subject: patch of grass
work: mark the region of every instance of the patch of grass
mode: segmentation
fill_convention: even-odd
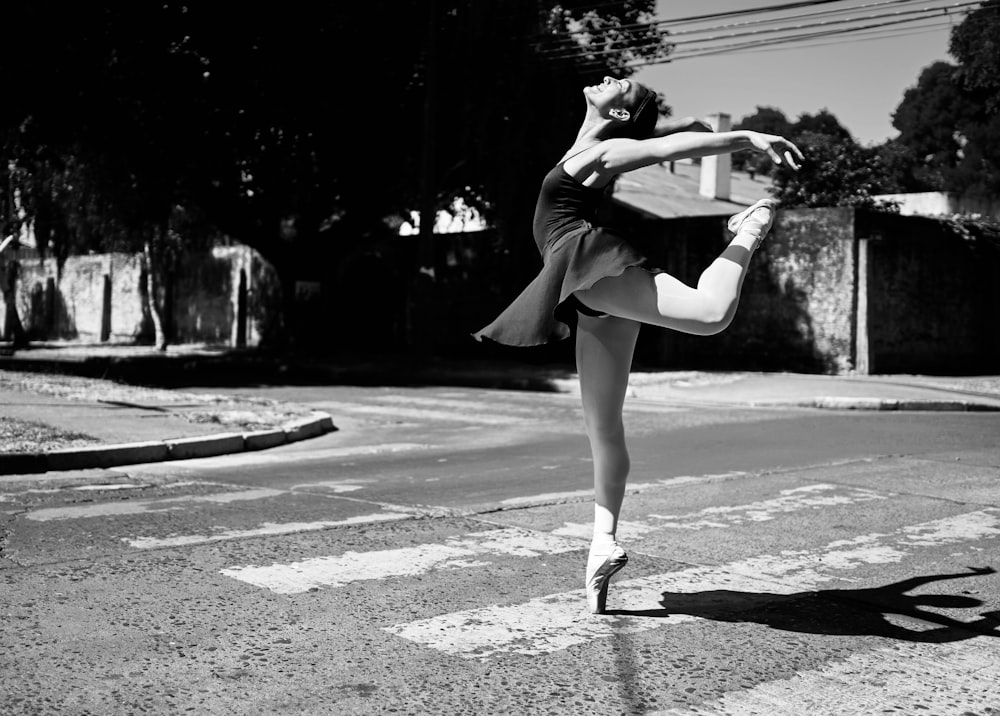
[[[86,434],[62,430],[40,422],[23,420],[0,416],[0,453],[22,453],[45,452],[61,449],[92,445],[99,442],[96,438]]]

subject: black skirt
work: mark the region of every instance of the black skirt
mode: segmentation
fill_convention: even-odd
[[[502,344],[514,346],[536,346],[568,338],[576,324],[578,303],[572,295],[576,291],[588,289],[603,278],[619,276],[628,268],[636,267],[655,272],[648,259],[622,236],[609,229],[584,225],[567,233],[548,244],[542,251],[543,266],[539,273],[514,301],[490,324],[473,335],[478,341],[486,338]]]

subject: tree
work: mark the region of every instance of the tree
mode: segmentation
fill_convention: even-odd
[[[841,140],[853,140],[850,133],[829,110],[824,108],[815,114],[802,113],[790,129],[791,137],[798,138],[807,134],[814,135],[820,135]]]
[[[911,152],[914,161],[912,170],[904,180],[911,187],[962,194],[996,196],[1000,191],[1000,51],[1000,1],[991,0],[969,15],[952,30],[949,50],[959,64],[955,65],[942,61],[932,64],[922,71],[915,86],[907,90],[893,117],[893,126],[901,132],[897,142]]]
[[[46,27],[44,53],[31,32],[13,32],[1,62],[11,99],[0,119],[0,141],[7,159],[28,170],[34,183],[24,191],[25,207],[57,253],[112,246],[148,249],[151,264],[191,245],[192,236],[174,231],[176,216],[196,217],[199,236],[219,231],[259,250],[277,268],[289,300],[296,279],[318,277],[359,247],[391,234],[391,226],[415,207],[445,207],[459,194],[493,220],[513,248],[523,245],[537,186],[525,177],[540,176],[577,124],[580,88],[633,57],[664,55],[670,48],[656,26],[642,23],[654,6],[652,0],[622,0],[595,7],[590,1],[410,0],[292,5],[286,12],[173,2],[70,6],[43,0],[10,8],[8,27]]]
[[[987,0],[952,30],[949,45],[949,52],[958,62],[956,79],[963,88],[981,98],[990,115],[1000,113],[1000,0]]]
[[[797,172],[784,165],[776,166],[774,196],[786,207],[854,206],[875,208],[881,205],[874,197],[894,190],[889,171],[878,148],[861,146],[852,139],[824,134],[806,133],[795,138],[806,159]]]
[[[950,175],[962,161],[962,130],[981,113],[982,106],[970,98],[955,81],[956,67],[944,61],[934,63],[923,70],[915,86],[907,89],[892,118],[893,126],[900,132],[897,142],[911,151],[915,163],[912,172],[912,184],[925,190],[948,190]]]

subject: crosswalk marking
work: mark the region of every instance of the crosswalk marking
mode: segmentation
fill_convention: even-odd
[[[254,489],[204,495],[192,495],[144,500],[122,501],[39,509],[27,513],[24,518],[34,521],[48,521],[137,514],[148,512],[176,510],[184,509],[192,504],[201,503],[226,503],[265,499],[284,494],[284,491],[265,488]]]
[[[217,468],[226,469],[242,465],[285,464],[303,462],[374,456],[432,449],[438,446],[422,443],[384,443],[372,445],[344,446],[306,450],[283,450],[279,452],[245,452],[206,458],[196,458],[173,462],[166,466],[157,463],[153,467],[175,471],[179,469],[200,470]]]
[[[466,399],[457,399],[394,395],[387,395],[374,398],[380,403],[386,403],[400,405],[420,406],[471,411],[477,413],[496,414],[499,409],[508,412],[536,416],[538,412],[537,406],[529,405],[515,405],[508,402],[502,404]]]
[[[478,559],[495,556],[531,557],[580,550],[585,546],[578,541],[516,528],[500,528],[446,539],[443,544],[426,544],[415,547],[365,552],[347,552],[337,557],[319,557],[288,564],[234,567],[221,570],[221,574],[282,594],[302,593],[319,586],[340,587],[358,581],[417,575],[440,569],[456,569],[483,566],[489,563]]]
[[[780,491],[779,497],[743,505],[727,506],[714,506],[690,513],[674,515],[649,514],[657,526],[691,530],[707,528],[730,527],[750,522],[771,521],[780,514],[806,509],[815,509],[888,499],[892,493],[880,493],[864,488],[826,484],[811,484]]]
[[[412,408],[389,405],[377,405],[361,403],[341,402],[330,403],[324,402],[324,408],[335,411],[410,419],[476,423],[488,425],[509,425],[525,423],[530,418],[488,413],[460,413],[453,410],[440,410],[425,408]]]
[[[147,537],[123,538],[122,540],[132,547],[140,549],[148,549],[189,546],[243,538],[273,536],[321,530],[341,526],[400,520],[412,518],[414,514],[389,512],[355,516],[337,521],[325,521],[278,523],[265,523],[256,528],[241,530],[225,530],[210,534],[194,535],[177,535],[163,538]]]
[[[729,472],[697,476],[677,476],[649,482],[631,484],[626,488],[629,495],[654,488],[677,487],[699,483],[710,482],[744,476],[745,472]],[[521,507],[548,502],[556,502],[584,498],[589,498],[593,496],[593,488],[580,490],[551,493],[545,493],[508,498],[500,501],[500,505],[506,508],[515,507]]]
[[[646,520],[624,521],[619,523],[618,534],[629,540],[639,540],[646,534],[663,529],[698,530],[712,528],[728,528],[752,522],[772,521],[782,514],[796,511],[849,505],[872,501],[889,499],[893,493],[883,493],[863,488],[829,484],[810,484],[781,491],[778,497],[746,504],[715,506],[683,514],[650,514]],[[553,533],[571,536],[587,536],[592,527],[586,524],[574,523],[565,523],[563,527],[556,529]]]
[[[875,533],[832,542],[818,549],[787,550],[777,555],[761,555],[713,567],[701,566],[659,575],[614,582],[610,608],[641,611],[658,609],[664,592],[693,593],[710,590],[731,589],[754,593],[790,594],[813,589],[838,577],[837,573],[869,565],[901,562],[919,546],[939,546],[1000,536],[1000,509],[991,508],[908,526],[889,533]],[[471,609],[384,628],[391,633],[437,650],[468,658],[485,658],[498,653],[544,654],[617,633],[642,632],[694,619],[691,615],[675,614],[656,619],[627,617],[625,625],[582,616],[584,597],[582,589],[536,598],[522,604]]]
[[[695,706],[651,712],[657,716],[749,716],[763,714],[770,716],[799,716],[810,713],[851,715],[885,713],[911,714],[924,713],[975,714],[1000,713],[1000,647],[995,640],[978,639],[957,644],[926,644],[900,643],[890,647],[852,655],[818,669],[803,671],[790,678],[761,683],[751,688],[727,693],[719,699]]]

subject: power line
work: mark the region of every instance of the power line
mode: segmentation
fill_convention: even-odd
[[[859,33],[860,37],[833,39],[825,41],[813,42],[801,46],[797,49],[808,49],[853,43],[913,36],[939,31],[943,28],[950,26],[951,22],[942,22],[938,21],[933,24],[916,29],[902,29],[863,31]],[[771,52],[786,51],[786,47],[769,47],[765,46],[757,49],[750,49],[744,50],[739,54],[757,54]]]
[[[648,22],[611,25],[605,28],[600,27],[583,30],[567,30],[560,38],[553,38],[549,35],[549,44],[557,43],[578,45],[578,41],[573,38],[574,34],[592,36],[635,29],[647,30],[663,26],[673,27],[678,25],[689,24],[707,19],[744,16],[751,14],[768,14],[782,10],[840,2],[844,0],[821,0],[817,2],[800,2],[703,15],[652,21]],[[716,25],[690,30],[682,30],[669,33],[673,35],[703,32],[711,30],[765,23],[781,22],[789,19],[815,17],[827,14],[836,14],[889,4],[921,2],[926,0],[882,0],[878,2],[833,9],[777,18],[755,20],[744,23],[735,23]]]
[[[641,28],[652,28],[656,25],[668,22],[675,24],[683,24],[710,19],[715,19],[776,11],[840,2],[844,0],[812,0],[810,1],[793,2],[757,8],[728,11],[678,18],[667,21],[656,21],[615,25],[607,29],[596,28],[590,31],[581,30],[564,32],[561,36],[554,36],[554,33],[544,33],[539,36],[549,43],[577,43],[571,36],[577,34],[589,34],[595,32],[605,32],[636,29]]]
[[[812,39],[857,32],[863,32],[869,36],[860,39],[881,39],[875,36],[889,37],[894,35],[917,34],[934,29],[940,29],[954,24],[950,17],[948,22],[940,22],[939,18],[925,17],[923,18],[912,18],[865,26],[805,34],[786,38],[772,38],[772,39],[701,50],[692,49],[686,54],[680,54],[663,61],[654,61],[631,63],[630,67],[635,67],[711,55],[742,52],[766,51],[760,48],[793,42],[806,42]],[[939,20],[933,27],[925,25],[919,28],[904,28],[885,31],[883,27],[916,22],[924,22],[930,20]],[[963,18],[978,10],[972,9],[958,10],[953,14]],[[833,43],[810,43],[808,47]],[[1000,10],[999,6],[987,9]],[[785,48],[770,48],[771,51]],[[840,39],[836,42],[845,42]]]
[[[915,22],[927,18],[908,18],[850,28],[831,29],[788,37],[759,40],[720,46],[716,48],[692,49],[686,54],[682,54],[663,60],[653,60],[629,63],[629,67],[638,67],[719,54],[727,54],[753,48],[797,42],[824,37],[839,35],[870,29]],[[960,14],[966,15],[973,11],[959,11]]]
[[[815,27],[825,27],[886,18],[897,18],[901,16],[918,14],[926,16],[930,13],[947,12],[951,11],[962,12],[961,8],[980,4],[981,0],[971,0],[966,2],[954,3],[948,6],[933,7],[877,13],[866,16],[822,21],[791,26],[780,26],[751,30],[745,33],[731,33],[703,38],[682,40],[670,42],[669,37],[652,42],[642,42],[625,48],[633,51],[654,50],[666,44],[673,46],[711,43],[733,38],[784,32],[796,32]],[[598,50],[589,51],[582,47],[573,52],[567,51],[557,55],[550,55],[548,59],[575,59],[589,63],[599,56],[620,53],[620,49]],[[906,21],[926,19],[924,16],[919,18],[910,18]]]

